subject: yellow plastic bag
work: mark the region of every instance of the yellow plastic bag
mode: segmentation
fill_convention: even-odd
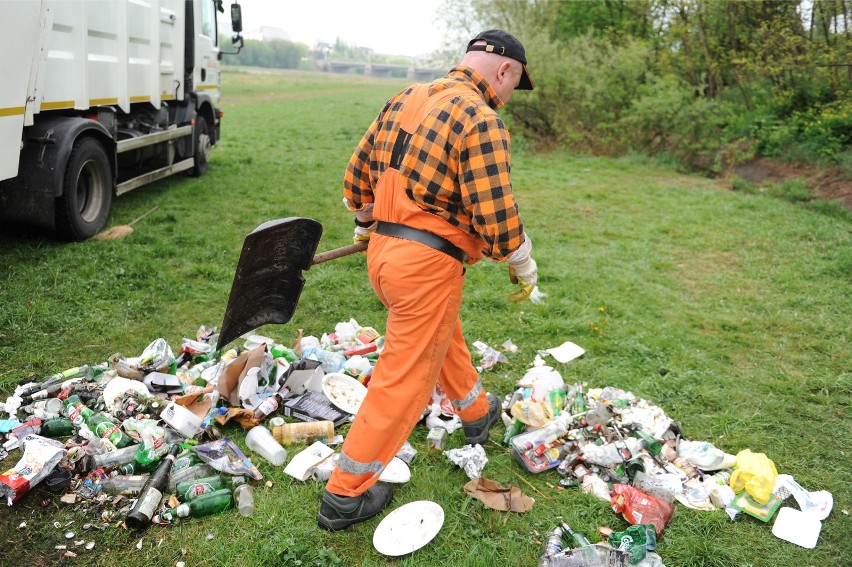
[[[773,491],[778,472],[773,462],[764,453],[754,453],[747,449],[737,453],[737,463],[729,481],[729,486],[736,494],[744,489],[755,501],[761,504],[767,504]]]

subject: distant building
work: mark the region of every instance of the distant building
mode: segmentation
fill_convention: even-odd
[[[244,38],[259,41],[278,40],[284,40],[291,41],[290,34],[283,29],[269,26],[262,26],[256,31],[248,32],[244,33]]]

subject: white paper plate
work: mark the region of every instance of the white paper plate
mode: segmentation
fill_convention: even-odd
[[[401,556],[412,552],[428,544],[439,532],[444,520],[444,511],[436,502],[422,500],[409,503],[394,510],[385,517],[377,527],[373,536],[373,544],[377,551],[388,556]]]
[[[350,414],[356,414],[367,392],[367,388],[355,379],[347,375],[340,373],[329,373],[324,376],[322,380],[322,391],[336,407]]]
[[[789,507],[782,507],[779,511],[771,532],[777,537],[805,548],[812,549],[816,546],[820,533],[822,525],[817,516]]]
[[[379,480],[380,481],[391,483],[407,483],[411,478],[411,474],[410,469],[406,463],[397,457],[394,457],[380,475]]]
[[[565,363],[577,358],[586,352],[585,350],[574,343],[566,341],[561,346],[546,349],[546,352],[550,353],[558,362]]]

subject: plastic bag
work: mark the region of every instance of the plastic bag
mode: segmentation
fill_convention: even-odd
[[[229,438],[224,438],[208,443],[195,446],[194,450],[202,461],[207,463],[217,470],[233,475],[247,475],[256,480],[262,480],[262,476],[257,468]]]
[[[764,453],[753,453],[748,448],[737,453],[737,465],[729,481],[729,485],[736,494],[744,490],[759,504],[767,504],[773,491],[778,474],[773,462]]]
[[[647,552],[656,549],[656,542],[655,527],[650,524],[640,524],[629,527],[621,532],[614,532],[608,536],[609,543],[615,548],[630,553],[629,563],[634,566],[646,558]]]
[[[650,496],[628,485],[614,484],[612,490],[613,496],[610,503],[614,512],[619,513],[629,522],[634,525],[643,524],[654,524],[657,538],[660,537],[667,523],[673,515],[675,508],[674,504]]]

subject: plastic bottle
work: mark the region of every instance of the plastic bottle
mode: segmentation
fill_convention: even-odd
[[[240,484],[234,491],[234,499],[239,512],[243,516],[248,517],[253,515],[254,509],[254,503],[252,487],[248,484]]]
[[[326,374],[341,371],[346,361],[345,357],[341,352],[330,351],[315,347],[312,347],[304,350],[302,358],[318,360],[321,364],[323,370]]]
[[[100,483],[105,491],[113,493],[117,493],[138,494],[145,485],[149,478],[149,475],[117,475],[101,479]]]
[[[39,434],[45,437],[66,437],[71,435],[74,431],[74,425],[71,420],[67,418],[61,417],[49,420],[42,423]]]
[[[120,466],[129,463],[133,461],[137,449],[137,445],[129,445],[129,446],[113,451],[100,454],[94,455],[93,460],[93,464],[94,468],[103,468]]]
[[[330,441],[334,436],[334,423],[331,421],[317,421],[313,422],[307,422],[289,423],[271,428],[274,439],[283,445],[288,446],[296,442],[306,442],[309,440],[321,440]]]
[[[155,512],[159,505],[168,484],[171,468],[180,449],[180,446],[174,446],[154,473],[150,477],[140,492],[139,497],[125,520],[128,527],[138,530],[143,529],[149,525]]]
[[[180,518],[185,517],[201,517],[218,513],[230,507],[233,503],[233,494],[232,490],[228,488],[224,488],[203,495],[187,503],[181,504],[174,509],[175,515]]]
[[[184,502],[188,502],[206,494],[225,488],[231,489],[245,484],[246,480],[245,476],[235,476],[227,477],[220,475],[213,476],[185,481],[176,484],[176,492],[178,499]]]

